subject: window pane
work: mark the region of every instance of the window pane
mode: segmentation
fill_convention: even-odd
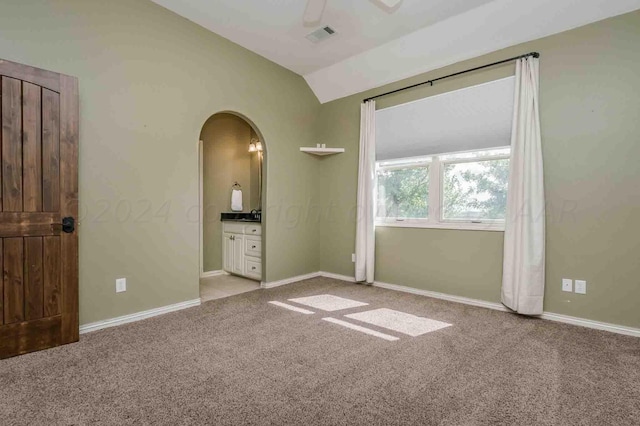
[[[429,166],[422,166],[420,167],[410,167],[404,168],[382,169],[378,170],[377,179],[377,218],[422,218],[426,219],[428,216],[428,202]]]
[[[509,159],[504,159],[461,163],[445,164],[443,176],[443,219],[448,220],[504,220],[505,216],[508,179],[509,171]]]

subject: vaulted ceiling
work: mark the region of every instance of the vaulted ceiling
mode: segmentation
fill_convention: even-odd
[[[403,0],[394,8],[385,7],[385,0],[327,0],[320,19],[311,23],[303,19],[307,0],[152,0],[168,9],[242,46],[303,76],[321,102],[330,101],[502,48],[556,33],[640,8],[640,0]],[[313,43],[304,36],[326,25],[335,30],[336,34],[318,43]]]

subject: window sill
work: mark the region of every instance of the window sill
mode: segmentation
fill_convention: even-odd
[[[504,232],[505,228],[504,223],[481,223],[459,222],[450,222],[432,223],[424,221],[410,221],[407,220],[403,221],[376,222],[375,227],[389,227],[412,228],[438,229],[459,230],[485,231]]]

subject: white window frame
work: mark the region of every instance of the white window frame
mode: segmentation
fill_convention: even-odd
[[[378,200],[377,193],[377,183],[378,171],[382,169],[387,170],[400,170],[416,168],[428,167],[429,173],[429,182],[431,182],[432,176],[432,169],[433,159],[430,155],[423,157],[417,157],[402,159],[395,159],[388,162],[390,164],[383,164],[387,161],[376,162],[375,181],[374,187],[376,188],[375,201],[377,210],[377,204]],[[378,218],[376,213],[376,226],[401,226],[397,224],[402,222],[406,226],[419,225],[426,222],[429,219],[419,218]],[[430,196],[428,199],[428,216],[431,216]],[[429,186],[429,192],[431,189],[431,183]]]
[[[473,153],[493,150],[491,149],[482,149],[451,153],[445,153],[427,156],[376,162],[376,181],[379,169],[391,170],[418,167],[422,164],[427,164],[429,168],[429,184],[428,219],[380,218],[376,217],[375,222],[376,227],[391,227],[424,228],[461,230],[492,231],[504,232],[505,227],[505,220],[487,220],[443,219],[443,193],[442,182],[444,182],[444,165],[506,159],[510,159],[510,154],[491,155],[465,158],[451,158],[442,160],[440,157],[450,156],[458,154]],[[377,207],[377,193],[376,195],[376,209]],[[377,189],[377,180],[375,185]]]

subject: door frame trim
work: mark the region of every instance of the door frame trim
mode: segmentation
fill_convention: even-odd
[[[260,203],[262,207],[261,219],[262,233],[262,251],[261,255],[262,263],[262,277],[266,278],[266,226],[265,215],[267,195],[266,185],[267,179],[267,156],[268,147],[263,135],[256,124],[244,114],[229,110],[222,109],[212,114],[203,122],[200,130],[200,134],[206,122],[215,115],[220,114],[229,114],[237,116],[243,120],[254,130],[261,142],[263,147],[262,156],[262,163],[260,180],[262,187]],[[204,168],[204,161],[203,157],[204,141],[200,138],[197,143],[198,159],[198,218],[199,240],[199,277],[200,279],[217,275],[215,271],[204,271],[204,240],[203,235],[204,199],[204,186],[203,182]]]
[[[203,218],[204,211],[203,200],[203,176],[204,170],[203,149],[204,141],[200,139],[198,143],[198,160],[199,182],[199,199],[198,203],[199,209],[198,219],[199,229],[199,278],[201,279],[207,276],[208,272],[204,272],[204,255]]]

